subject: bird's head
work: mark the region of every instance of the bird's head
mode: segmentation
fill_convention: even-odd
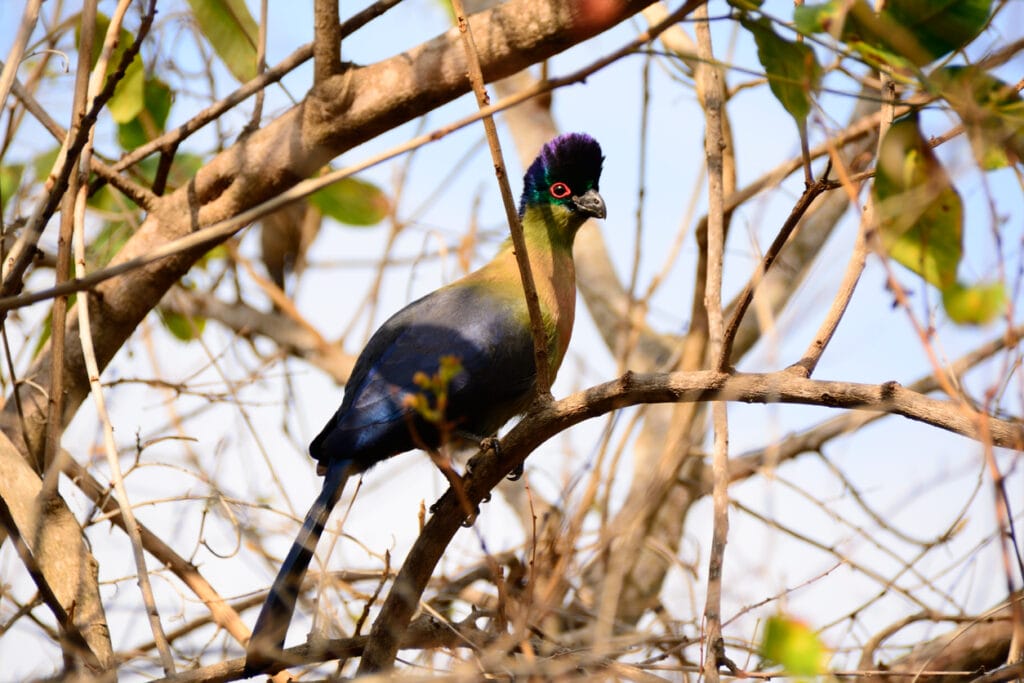
[[[520,216],[524,217],[529,208],[548,209],[561,218],[574,232],[588,217],[604,218],[606,214],[605,204],[598,190],[603,158],[599,144],[590,136],[580,133],[568,133],[557,137],[547,143],[527,171],[524,178],[524,188],[519,209]]]

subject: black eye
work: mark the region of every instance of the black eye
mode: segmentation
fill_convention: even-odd
[[[557,199],[566,198],[573,193],[567,184],[563,182],[556,182],[550,186],[549,191],[552,196]]]

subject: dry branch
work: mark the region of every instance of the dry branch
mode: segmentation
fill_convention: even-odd
[[[463,496],[478,505],[501,480],[547,439],[582,421],[616,409],[647,403],[712,401],[716,400],[755,403],[793,403],[882,412],[899,415],[978,440],[982,435],[974,418],[960,405],[923,396],[892,382],[877,385],[805,379],[784,371],[770,374],[727,374],[708,371],[702,372],[634,375],[630,372],[614,380],[571,395],[527,416],[500,442],[501,458],[482,458],[465,481],[461,497],[449,491],[437,502],[434,513],[407,556],[371,632],[371,640],[360,666],[361,673],[390,668],[401,638],[437,562],[466,517]],[[1016,422],[991,419],[988,434],[994,445],[1024,450],[1024,425]]]

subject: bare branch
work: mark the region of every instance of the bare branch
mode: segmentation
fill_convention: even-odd
[[[895,382],[873,385],[805,379],[784,371],[770,374],[726,374],[708,371],[687,373],[641,374],[628,373],[613,381],[574,394],[547,407],[527,414],[500,443],[500,457],[479,459],[472,472],[464,479],[463,495],[477,505],[510,472],[543,442],[577,423],[609,411],[643,403],[721,401],[810,404],[838,408],[876,411],[900,415],[978,440],[983,437],[976,423],[958,404],[926,397],[904,388]],[[438,560],[467,516],[460,497],[449,490],[435,505],[435,512],[410,550],[370,634],[371,641],[359,668],[370,671],[389,667],[402,635]],[[995,445],[1024,451],[1024,425],[992,418],[990,434]]]
[[[315,0],[314,7],[314,40],[313,47],[314,69],[314,83],[320,83],[342,72],[341,55],[341,46],[342,34],[339,22],[339,0]]]
[[[723,360],[727,362],[732,335],[725,329],[722,306],[722,280],[726,227],[724,200],[723,107],[721,76],[715,69],[700,69],[696,86],[703,95],[703,108],[705,119],[705,158],[708,180],[707,267],[704,301],[708,322],[708,352],[710,357],[719,359],[715,369],[724,370]],[[718,683],[720,666],[729,662],[725,655],[722,629],[721,606],[724,554],[729,530],[728,499],[728,422],[725,402],[716,401],[711,404],[714,437],[712,458],[713,484],[713,523],[711,547],[709,553],[706,597],[703,613],[704,625],[703,676],[712,683]],[[698,54],[702,61],[710,63],[714,60],[707,6],[698,9],[696,28]],[[739,305],[733,319],[738,320],[742,315]]]

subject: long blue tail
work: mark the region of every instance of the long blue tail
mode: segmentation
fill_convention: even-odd
[[[339,499],[349,474],[350,460],[333,462],[328,468],[321,491],[306,515],[301,529],[283,563],[260,612],[247,648],[246,669],[251,672],[261,671],[274,661],[283,647],[286,635],[296,604],[302,582],[320,537],[332,510]]]

